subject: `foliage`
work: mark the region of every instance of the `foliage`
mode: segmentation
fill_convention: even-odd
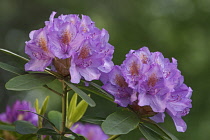
[[[49,97],[46,97],[40,109],[39,104],[39,100],[36,98],[35,105],[36,113],[29,110],[18,110],[20,111],[33,113],[39,117],[38,126],[22,120],[15,121],[14,125],[0,125],[0,129],[5,130],[15,131],[20,134],[27,135],[27,138],[33,138],[36,134],[40,140],[46,139],[61,140],[65,139],[80,140],[85,140],[86,138],[74,132],[72,128],[79,120],[96,123],[101,122],[101,126],[106,134],[111,135],[109,140],[115,139],[121,135],[129,133],[133,130],[138,129],[149,140],[157,139],[164,140],[176,140],[177,138],[157,124],[157,119],[163,118],[165,109],[173,119],[177,128],[180,128],[180,123],[184,129],[178,131],[184,132],[186,128],[185,124],[181,118],[188,113],[191,107],[190,100],[192,90],[183,84],[183,77],[177,67],[177,63],[174,58],[172,62],[162,56],[159,52],[150,54],[149,50],[144,51],[138,50],[135,53],[133,49],[126,57],[130,59],[125,61],[122,66],[127,70],[127,66],[130,67],[131,77],[125,77],[126,73],[117,69],[121,69],[120,66],[115,66],[111,60],[113,53],[113,46],[108,43],[109,35],[105,29],[99,30],[88,16],[82,16],[82,19],[78,19],[78,15],[62,15],[58,18],[54,18],[55,12],[50,15],[50,20],[45,22],[45,27],[38,30],[35,30],[30,33],[30,41],[26,42],[26,52],[29,56],[30,60],[4,49],[0,49],[0,51],[10,54],[27,62],[25,66],[26,72],[21,70],[17,67],[0,62],[0,68],[18,75],[7,82],[5,86],[8,90],[21,91],[28,90],[32,90],[43,87],[58,95],[62,100],[62,112],[51,110],[46,117],[45,115],[47,108]],[[83,117],[88,107],[95,107],[97,104],[91,96],[84,92],[89,91],[121,106],[124,108],[112,113],[108,117],[100,119],[88,118]],[[176,93],[182,98],[189,99],[185,106],[178,109],[176,105],[170,108],[176,101],[172,100]],[[62,86],[62,91],[61,93],[48,86],[55,79],[59,81]],[[92,81],[100,79],[105,86],[101,86]],[[140,60],[139,64],[145,68],[139,67],[134,63],[137,59]],[[140,102],[141,96],[145,90],[145,100]],[[70,103],[68,97],[71,91],[76,92],[71,96]],[[138,75],[140,68],[146,75]],[[155,96],[159,89],[164,90],[159,95]],[[131,65],[124,64],[131,59]],[[144,80],[140,81],[138,76],[142,76]],[[151,124],[157,127],[153,128],[146,124]],[[167,84],[163,80],[161,83],[161,78],[167,80]],[[169,74],[173,69],[175,74]],[[169,108],[167,102],[172,102]],[[168,99],[168,95],[172,95],[171,99]],[[81,99],[78,103],[78,94]],[[191,93],[184,93],[185,90]],[[136,85],[141,86],[136,88]],[[137,56],[130,56],[134,54]]]

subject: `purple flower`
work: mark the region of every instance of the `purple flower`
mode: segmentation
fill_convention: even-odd
[[[192,108],[191,101],[192,89],[184,84],[182,84],[182,85],[176,88],[175,87],[175,91],[171,93],[170,94],[167,104],[166,111],[172,118],[176,126],[177,131],[181,132],[185,132],[187,127],[186,123],[185,123],[181,117],[182,117],[188,114],[190,110],[191,106]]]
[[[138,50],[131,50],[126,56],[126,58],[121,66],[115,66],[110,73],[102,75],[101,79],[104,84],[102,87],[111,94],[115,97],[115,102],[121,106],[125,107],[129,105],[134,111],[142,117],[146,116],[157,122],[164,122],[165,112],[167,112],[173,119],[177,129],[177,131],[182,132],[186,131],[186,125],[181,117],[189,113],[189,109],[192,107],[190,98],[192,93],[192,89],[183,84],[184,79],[180,72],[177,68],[177,63],[176,59],[172,58],[172,63],[168,58],[164,58],[161,52],[150,52],[146,46]]]
[[[68,76],[70,75],[72,83],[79,83],[81,78],[83,78],[88,81],[98,80],[102,72],[107,73],[111,70],[113,66],[112,57],[114,51],[114,47],[108,43],[109,37],[108,32],[104,29],[101,30],[97,28],[92,20],[88,16],[82,15],[82,19],[79,18],[79,15],[72,15],[74,14],[66,15],[61,15],[57,18],[54,18],[56,12],[53,12],[50,17],[50,20],[45,22],[45,27],[36,31],[32,31],[30,35],[30,41],[26,42],[26,53],[30,56],[31,60],[25,65],[25,70],[38,71],[43,71],[47,66],[51,66],[51,69],[59,73],[64,76]]]
[[[34,112],[36,112],[34,108],[31,107],[31,103],[26,101],[16,101],[13,105],[12,107],[8,106],[6,108],[6,112],[0,114],[0,121],[7,123],[12,123],[18,120],[24,120],[30,122],[35,125],[37,125],[38,120],[38,116],[32,113],[28,112],[18,111],[19,110],[28,110]]]
[[[101,126],[90,124],[86,124],[76,123],[71,129],[73,132],[84,136],[85,137],[89,140],[107,140],[108,138],[108,137],[103,131],[100,127]]]
[[[53,57],[54,57],[49,48],[49,41],[47,35],[47,29],[45,28],[41,28],[43,29],[36,30],[31,32],[30,35],[29,34],[31,40],[27,42],[26,43],[25,49],[25,53],[29,55],[30,57],[30,61],[26,64],[25,65],[25,70],[28,71],[44,71],[45,68],[51,64]]]
[[[128,85],[125,80],[123,76],[121,71],[121,67],[119,66],[114,66],[112,70],[110,71],[109,75],[106,75],[106,80],[108,80],[105,85],[102,86],[102,88],[106,90],[108,92],[115,97],[115,103],[120,104],[118,105],[125,107],[129,105],[127,104],[131,104],[131,94],[133,91],[132,89],[128,87]]]

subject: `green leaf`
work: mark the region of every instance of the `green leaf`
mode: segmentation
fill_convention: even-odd
[[[19,75],[25,74],[26,72],[18,68],[7,64],[2,62],[0,62],[0,68],[4,69],[5,70],[16,74]]]
[[[96,103],[84,92],[72,84],[69,83],[65,81],[66,84],[73,90],[84,100],[92,107],[96,106]]]
[[[178,140],[178,138],[177,138],[167,130],[159,125],[160,124],[155,123],[154,125],[157,127],[164,133],[172,140]]]
[[[105,119],[100,117],[95,117],[83,116],[81,120],[81,121],[93,124],[97,124],[101,125],[102,123]]]
[[[67,134],[73,134],[69,136],[66,138],[70,138],[76,140],[88,140],[86,138],[79,134],[77,134],[73,132],[68,128],[66,128],[65,131]]]
[[[83,100],[81,101],[80,102],[77,106],[73,114],[72,115],[72,116],[69,121],[73,122],[74,123],[81,119],[84,114],[86,111],[88,106],[87,102],[86,102]]]
[[[40,115],[44,115],[46,111],[49,99],[49,96],[47,96],[43,102],[42,105],[40,112]]]
[[[5,87],[9,90],[14,90],[18,91],[25,90],[29,90],[42,86],[51,82],[55,79],[55,77],[47,74],[39,74],[35,73],[37,74],[27,74],[18,76],[11,79],[6,83]]]
[[[20,138],[19,136],[17,140],[37,140],[37,136],[34,134],[29,134],[27,135],[22,135]]]
[[[40,114],[39,103],[38,99],[36,99],[34,103],[35,109],[36,109],[36,113]]]
[[[101,88],[101,86],[93,82],[90,82],[90,84],[99,90],[104,94],[109,97],[109,98],[114,99],[113,96],[112,96],[104,90]]]
[[[39,116],[40,117],[41,117],[47,121],[54,129],[55,127],[55,125],[49,120],[45,117],[41,115],[31,111],[27,110],[17,110],[19,111],[30,112]]]
[[[18,132],[20,134],[35,134],[36,133],[38,129],[32,124],[26,121],[24,121],[20,120],[22,121],[17,121],[15,122],[15,126],[16,132]]]
[[[144,119],[144,123],[145,122],[149,124],[152,124],[154,126],[161,132],[165,135],[166,135],[167,138],[171,140],[178,140],[178,138],[177,138],[167,130],[159,125],[159,124],[150,119]]]
[[[66,111],[68,111],[67,115],[67,119],[70,120],[71,120],[72,117],[75,111],[77,103],[77,94],[75,93],[72,97],[70,102],[69,105],[68,110]]]
[[[52,140],[59,140],[60,136],[53,135],[51,136]],[[50,138],[50,140],[51,140],[51,139]]]
[[[40,128],[37,132],[36,134],[41,135],[61,135],[55,131],[55,130],[47,128]]]
[[[162,136],[158,133],[152,129],[142,124],[140,124],[139,127],[139,129],[143,135],[148,139],[146,140],[171,140],[169,139],[164,136]]]
[[[115,112],[108,116],[104,122],[102,124],[102,128],[106,134],[113,135],[126,134],[131,131],[137,127],[139,123],[139,119],[137,115],[135,113],[128,110],[120,110],[116,112]]]
[[[53,123],[58,130],[61,130],[62,126],[62,114],[60,112],[56,111],[50,111],[48,114],[48,116],[49,120]]]
[[[78,88],[83,89],[85,90],[93,93],[106,99],[112,102],[114,101],[114,99],[109,97],[103,93],[98,90],[92,89],[91,87],[81,86],[77,86]]]
[[[88,140],[82,136],[78,136],[80,137],[77,137],[73,140]]]
[[[0,130],[14,131],[16,131],[15,128],[15,126],[7,125],[0,125]]]
[[[23,60],[28,61],[30,60],[26,58],[17,54],[5,49],[0,48],[0,52],[1,51],[8,54],[15,56],[22,59]]]

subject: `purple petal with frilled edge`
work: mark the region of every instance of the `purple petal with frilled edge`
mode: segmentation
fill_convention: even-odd
[[[138,60],[142,62],[140,63],[147,64],[151,64],[151,54],[148,48],[147,47],[143,47],[138,50],[131,50],[129,53],[132,53],[140,59]],[[127,57],[128,54],[125,56]]]
[[[157,123],[163,123],[164,122],[165,114],[163,113],[159,113],[154,116],[149,118],[151,119]]]
[[[49,20],[51,21],[49,22],[53,22],[54,18],[54,16],[55,16],[57,12],[53,11],[50,16]]]
[[[144,106],[149,105],[152,109],[154,112],[164,112],[166,107],[166,100],[163,100],[162,97],[158,96],[149,95],[145,94],[141,94],[141,92],[138,97],[139,102],[138,103],[139,106]]]
[[[45,54],[44,54],[43,50],[42,50],[34,45],[33,44],[29,44],[27,45],[26,46],[25,51],[30,57],[31,58],[29,62],[25,64],[25,70],[28,71],[44,71],[45,68],[50,65],[52,61],[52,57],[50,57]]]
[[[138,92],[134,90],[133,91],[131,97],[131,102],[135,102],[138,98],[137,96]]]
[[[51,26],[53,24],[54,20],[54,16],[55,16],[57,12],[55,12],[53,11],[50,16],[49,21],[45,21],[45,25],[47,26]]]
[[[49,42],[51,50],[55,56],[61,59],[65,59],[70,57],[72,54],[72,53],[71,49],[75,47],[70,44],[73,42],[77,35],[76,36],[77,30],[76,32],[76,27],[67,22],[62,24],[62,21],[60,21],[61,23],[58,25],[59,31],[54,30],[51,32],[50,33],[49,38]]]
[[[112,69],[114,65],[115,64],[111,61],[104,60],[104,64],[98,67],[99,70],[105,73],[110,72]]]
[[[175,91],[170,94],[167,104],[167,108],[170,112],[171,114],[175,116],[180,112],[184,111],[186,108],[190,108],[192,107],[191,100],[190,98],[192,93],[192,89],[187,87],[185,84],[182,84],[182,85],[176,88]]]
[[[111,71],[110,71],[109,75],[108,79],[109,77],[109,82],[113,85],[120,86],[121,83],[125,82],[125,79],[123,77],[120,66],[115,65]],[[118,77],[122,80],[118,80],[117,78]]]
[[[186,98],[191,98],[192,94],[193,91],[191,87],[188,88],[188,94],[187,92]]]
[[[91,18],[85,15],[82,15],[81,23],[79,29],[80,27],[79,31],[80,29],[80,32],[87,33],[85,32],[90,32],[92,29],[93,31],[93,29],[95,26],[94,22],[90,19]]]
[[[137,88],[135,87],[142,82],[143,82],[144,77],[143,73],[145,73],[141,71],[143,68],[143,64],[139,61],[138,57],[132,54],[128,55],[127,54],[127,59],[125,60],[121,66],[122,66],[122,71],[126,78],[126,82],[128,83],[129,87],[133,88]]]
[[[75,14],[69,14],[71,15],[67,15],[62,19],[66,21],[66,22],[70,22],[71,24],[76,26],[77,29],[79,26],[79,24],[81,21],[79,17],[79,15]],[[61,16],[57,17],[60,18],[60,17]]]
[[[31,40],[27,42],[26,41],[25,52],[31,59],[25,66],[26,71],[44,71],[45,68],[50,65],[54,56],[51,52],[48,45],[48,40],[46,30],[48,29],[45,28],[37,30],[31,32],[30,35]]]
[[[153,64],[158,65],[162,68],[164,68],[165,65],[164,60],[164,55],[163,57],[162,53],[158,52],[153,52],[155,53],[151,53],[151,63]]]
[[[34,30],[29,33],[29,38],[32,39],[33,39],[34,33],[38,30]]]
[[[167,87],[164,87],[164,79],[162,78],[162,74],[159,66],[153,66],[145,75],[147,76],[147,80],[139,84],[138,90],[139,94],[138,96],[139,102],[139,106],[143,106],[147,105],[151,106],[151,107],[154,112],[164,112],[165,108],[166,108],[167,94],[169,90],[168,91]]]
[[[51,35],[49,36],[50,44],[50,48],[55,56],[59,58],[63,58],[63,55],[64,53],[61,48],[59,40],[57,33],[58,32],[53,31],[55,32],[51,32]]]
[[[109,78],[107,77],[109,77],[109,73],[101,73],[100,80],[103,84],[105,84],[109,82]]]
[[[175,125],[178,132],[185,132],[187,128],[187,126],[183,119],[182,120],[181,116],[176,116],[172,115],[170,111],[167,110],[167,113],[171,116],[173,120]]]
[[[131,92],[133,91],[129,88],[119,88],[121,87],[115,88],[117,87],[109,83],[106,84],[101,87],[112,95],[114,96],[115,100],[114,102],[118,104],[123,107],[127,107],[129,103],[130,104],[131,103],[130,98],[130,92]]]
[[[103,42],[103,44],[108,42],[109,38],[109,36],[108,32],[104,29],[101,30],[101,36],[100,34],[101,40],[103,40],[102,44]]]
[[[74,41],[73,39],[70,45],[70,48],[68,49],[71,49],[75,51],[79,50],[80,47],[84,41],[85,38],[84,37],[82,34],[76,34],[76,35],[74,39]]]
[[[129,88],[122,75],[120,67],[116,65],[117,66],[114,66],[112,70],[107,74],[103,74],[102,77],[102,82],[103,82],[106,84],[102,86],[102,88],[114,96],[115,100],[115,102],[121,106],[126,107],[127,107],[128,104],[131,104],[131,100],[130,98],[133,91],[131,88]],[[106,79],[105,77],[106,75]]]
[[[90,81],[94,80],[98,80],[101,74],[97,68],[93,68],[89,67],[91,68],[84,68],[86,69],[80,68],[78,68],[79,72],[80,72],[81,76],[83,76],[85,80]]]
[[[76,67],[75,63],[73,63],[71,62],[70,70],[71,82],[74,83],[79,83],[81,78],[81,76],[77,68]]]
[[[47,66],[49,66],[52,61],[52,60],[50,57],[49,59],[41,60],[36,59],[32,59],[27,63],[25,65],[25,70],[28,71],[44,71]]]

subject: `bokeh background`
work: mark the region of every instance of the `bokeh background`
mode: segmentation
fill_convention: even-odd
[[[110,35],[110,43],[115,47],[114,60],[115,64],[121,64],[125,58],[125,54],[131,49],[138,49],[144,46],[148,46],[151,51],[159,51],[163,53],[165,57],[169,58],[173,57],[178,60],[178,66],[185,78],[185,83],[194,90],[192,98],[193,107],[188,115],[184,119],[189,127],[185,133],[180,133],[176,132],[175,127],[171,119],[167,116],[164,126],[181,140],[208,140],[210,136],[210,93],[209,89],[210,81],[210,76],[209,72],[210,64],[209,54],[210,50],[210,1],[208,0],[119,0],[39,0],[0,0],[0,48],[4,48],[24,56],[24,42],[29,40],[28,34],[32,30],[38,29],[44,27],[44,21],[48,20],[49,16],[52,11],[58,11],[57,15],[64,14],[82,14],[90,16],[93,21],[95,21],[97,27],[106,29]],[[55,95],[42,88],[24,92],[7,91],[4,86],[7,81],[15,75],[0,69],[0,112],[4,111],[6,106],[18,99],[28,100],[32,102],[38,97],[41,102],[47,95],[51,95],[49,109],[60,110],[60,99]],[[96,96],[92,97],[98,102],[97,107],[88,109],[87,115],[106,116],[116,109],[115,105]],[[18,67],[23,68],[24,62],[15,59],[15,58],[0,52],[0,61],[5,62]],[[127,135],[120,137],[125,140],[138,140],[141,136],[138,130],[136,130]],[[53,88],[58,89],[60,85],[56,83],[52,83]]]

